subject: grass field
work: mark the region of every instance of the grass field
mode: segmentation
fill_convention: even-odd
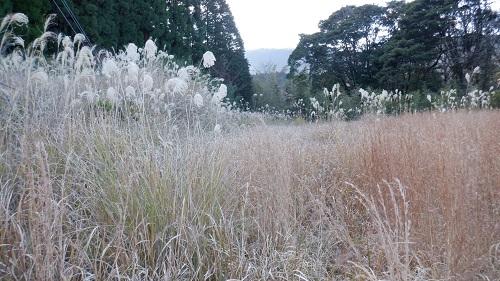
[[[185,132],[174,130],[158,120],[123,121],[115,118],[79,116],[48,120],[43,117],[22,120],[22,126],[14,126],[13,120],[4,124],[0,131],[0,276],[6,280],[160,280],[279,280],[475,280],[498,280],[500,276],[500,111],[460,111],[445,113],[425,113],[382,118],[366,117],[359,121],[298,125],[260,125],[227,133],[214,133],[201,130]]]
[[[466,111],[453,104],[422,113],[406,113],[395,117],[366,115],[358,121],[336,121],[307,124],[302,120],[276,122],[275,117],[241,110],[226,99],[228,88],[218,80],[204,73],[216,60],[208,51],[198,67],[177,65],[173,57],[158,49],[153,41],[148,40],[143,49],[131,44],[116,53],[103,52],[96,56],[91,48],[82,45],[82,36],[62,37],[47,31],[30,46],[21,49],[22,40],[11,33],[13,25],[27,23],[27,16],[16,14],[2,20],[0,53],[8,46],[18,46],[0,57],[0,280],[500,280],[500,111],[469,106]],[[466,93],[464,106],[478,102],[477,96]],[[481,106],[488,109],[490,96],[481,92]],[[373,93],[374,105],[385,103]],[[56,50],[56,54],[48,54],[48,43]],[[376,108],[365,112],[385,112]]]

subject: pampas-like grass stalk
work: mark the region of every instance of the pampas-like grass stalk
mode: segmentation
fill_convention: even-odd
[[[410,263],[418,260],[412,254],[410,250],[411,240],[411,224],[409,204],[406,194],[406,187],[398,180],[393,184],[384,181],[384,186],[377,185],[378,199],[372,196],[368,197],[365,193],[355,186],[351,185],[355,190],[361,202],[372,217],[375,233],[373,241],[367,241],[368,262],[367,267],[354,263],[357,267],[361,269],[365,278],[369,278],[374,276],[374,267],[379,272],[384,272],[385,277],[389,280],[417,280],[416,276],[419,274],[417,264]],[[381,189],[387,187],[387,192]]]
[[[29,22],[28,18],[25,14],[21,13],[17,13],[11,14],[5,16],[0,24],[0,34],[2,34],[2,37],[0,41],[0,56],[4,53],[6,47],[15,46],[19,46],[24,48],[24,40],[13,33],[10,27],[14,25],[22,26],[28,24]]]

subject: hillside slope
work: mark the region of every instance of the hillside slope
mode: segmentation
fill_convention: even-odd
[[[245,55],[249,62],[250,66],[250,70],[253,75],[265,65],[271,63],[276,65],[276,70],[281,71],[285,67],[287,67],[287,61],[289,57],[293,50],[291,49],[258,49],[254,50],[247,50]]]

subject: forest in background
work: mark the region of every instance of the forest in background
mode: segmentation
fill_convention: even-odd
[[[358,89],[379,90],[384,89],[393,94],[411,95],[417,109],[431,108],[433,101],[441,95],[440,91],[453,89],[457,91],[453,98],[459,100],[473,90],[491,91],[497,88],[500,76],[499,68],[500,42],[500,19],[497,11],[492,10],[488,0],[416,0],[406,3],[402,1],[392,1],[385,6],[369,5],[344,7],[319,23],[320,31],[309,35],[303,34],[299,44],[290,57],[289,61],[294,88],[302,90],[295,92],[294,99],[302,98],[307,101],[307,92],[311,97],[322,98],[323,89],[338,84],[346,96],[344,102],[355,108],[361,101],[363,95]],[[498,107],[498,96],[493,94],[493,103]]]
[[[383,5],[346,6],[332,13],[330,17],[319,22],[320,32],[302,35],[299,43],[288,60],[290,71],[275,69],[270,65],[253,66],[258,70],[251,76],[243,42],[228,6],[224,0],[152,1],[120,1],[115,5],[112,1],[10,0],[0,4],[0,15],[12,11],[27,13],[31,21],[25,36],[27,42],[39,35],[45,16],[51,13],[57,14],[56,25],[51,28],[69,35],[79,32],[65,22],[65,17],[74,24],[73,16],[78,19],[92,43],[101,48],[118,50],[130,42],[142,46],[147,39],[153,38],[158,46],[187,64],[199,61],[204,51],[211,50],[217,58],[216,64],[210,71],[213,77],[222,78],[228,87],[228,99],[239,103],[243,109],[307,116],[319,111],[313,103],[334,105],[333,96],[324,95],[325,88],[335,87],[343,93],[336,103],[342,103],[345,118],[357,118],[363,105],[363,91],[381,94],[384,90],[408,104],[403,107],[413,110],[425,110],[456,101],[464,107],[468,94],[488,95],[488,106],[500,107],[500,95],[497,90],[500,76],[500,17],[487,0],[435,0],[393,1]],[[400,109],[388,109],[386,113],[400,112]]]
[[[97,49],[120,50],[130,42],[142,47],[148,39],[153,39],[158,47],[174,57],[182,64],[191,64],[201,61],[203,55],[208,49],[216,56],[217,62],[210,70],[212,76],[224,79],[224,83],[228,86],[228,96],[231,100],[249,102],[252,96],[252,86],[248,63],[245,57],[245,52],[242,39],[236,26],[230,10],[225,0],[188,0],[184,1],[172,0],[134,1],[130,0],[118,1],[107,0],[91,1],[39,0],[5,0],[0,5],[0,18],[11,12],[22,12],[29,17],[30,23],[26,30],[16,30],[17,35],[24,34],[26,45],[42,34],[43,27],[47,14],[57,14],[54,23],[50,30],[72,36],[78,33],[84,33],[87,37],[90,44],[95,45]]]

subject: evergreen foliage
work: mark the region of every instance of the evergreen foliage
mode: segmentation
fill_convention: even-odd
[[[383,8],[375,5],[365,5],[360,7],[352,6],[346,6],[335,12],[326,20],[319,22],[320,32],[312,35],[303,35],[297,48],[292,54],[290,58],[292,73],[301,65],[300,60],[304,59],[309,64],[311,74],[315,77],[313,86],[321,89],[326,84],[339,83],[348,90],[354,86],[374,83],[375,69],[372,65],[373,61],[373,54],[383,38],[380,34],[382,18],[384,14]]]
[[[397,26],[387,43],[382,46],[381,54],[378,58],[381,68],[379,74],[379,78],[383,88],[393,90],[399,89],[406,93],[412,91],[425,88],[435,91],[439,90],[440,86],[434,79],[436,68],[444,51],[441,44],[446,31],[450,23],[450,19],[446,17],[451,7],[450,1],[444,0],[437,1],[433,0],[417,0],[409,3],[400,7],[397,12],[401,19],[397,22]]]
[[[268,94],[273,104],[285,97],[295,99],[281,104],[288,110],[298,103],[308,103],[309,98],[321,99],[324,88],[338,84],[345,96],[344,103],[363,100],[358,89],[387,90],[394,94],[413,95],[415,103],[424,108],[430,108],[432,104],[426,96],[431,93],[431,100],[440,94],[440,90],[457,89],[454,99],[461,99],[467,96],[472,88],[485,92],[497,86],[500,69],[500,18],[497,11],[492,10],[488,0],[415,0],[410,2],[395,0],[383,5],[346,6],[332,13],[330,17],[319,23],[320,32],[302,35],[299,43],[289,59],[290,71],[288,84],[278,100],[275,89],[267,93],[266,81],[253,83],[245,53],[244,45],[229,7],[225,0],[107,0],[85,1],[50,0],[5,0],[0,3],[0,16],[21,11],[29,17],[31,23],[26,27],[12,27],[28,46],[45,29],[43,25],[45,18],[52,13],[57,14],[56,23],[50,30],[72,36],[80,32],[79,23],[96,49],[119,50],[131,42],[141,47],[149,39],[153,39],[158,47],[174,56],[180,65],[190,64],[201,61],[203,54],[210,49],[218,60],[210,70],[211,76],[222,78],[228,87],[228,97],[231,101],[240,102],[247,108],[257,108],[253,87],[259,87],[257,97]]]
[[[50,8],[50,4],[49,0],[2,0],[0,4],[0,18],[2,18],[6,15],[12,13],[16,13],[18,12],[27,15],[30,21],[29,25],[21,31],[17,31],[16,33],[21,35],[26,42],[30,42],[41,35],[44,27],[45,18]]]
[[[202,43],[202,36],[204,28],[200,19],[200,13],[201,9],[200,4],[200,0],[187,0],[183,1],[175,0],[167,0],[166,31],[164,42],[160,41],[161,45],[165,44],[168,52],[188,61],[200,61],[203,54],[207,49]],[[161,40],[161,37],[155,37],[158,38]]]
[[[500,72],[498,68],[500,39],[500,18],[497,12],[491,10],[488,5],[488,1],[484,0],[463,0],[461,5],[450,11],[449,17],[456,20],[456,24],[447,30],[444,46],[445,54],[443,58],[443,64],[448,72],[445,73],[446,82],[451,83],[454,88],[466,88],[468,83],[465,78],[466,73],[472,72],[476,67],[480,67],[482,75],[478,76],[477,83],[482,90],[488,90],[491,85],[491,79],[495,74]]]
[[[6,0],[1,2],[0,3],[0,14],[4,15],[5,14],[12,13],[13,11],[13,5],[12,0]]]
[[[492,10],[487,0],[416,0],[411,2],[399,1],[391,1],[384,7],[374,5],[354,6],[346,6],[335,12],[327,19],[319,22],[320,32],[308,35],[302,35],[299,43],[288,60],[291,68],[290,78],[304,75],[304,67],[311,83],[308,93],[313,97],[322,96],[323,88],[338,84],[349,96],[354,95],[360,100],[359,88],[378,89],[385,89],[396,95],[412,95],[414,103],[418,103],[420,107],[430,107],[434,98],[443,89],[458,89],[453,99],[460,99],[470,94],[471,86],[480,91],[491,91],[490,87],[496,87],[500,68],[500,18],[497,12]],[[431,98],[426,96],[432,92]]]
[[[213,76],[223,78],[225,82],[230,88],[230,96],[236,101],[243,99],[244,102],[250,102],[252,95],[252,85],[248,62],[245,56],[243,41],[237,29],[231,12],[225,0],[202,0],[204,9],[203,18],[206,28],[205,45],[212,51],[217,58],[217,62],[211,70]]]
[[[252,85],[248,62],[244,56],[245,52],[243,42],[234,22],[233,16],[225,0],[210,1],[204,0],[126,0],[119,1],[105,0],[92,1],[42,0],[31,1],[24,0],[8,0],[0,3],[0,17],[16,11],[26,13],[32,23],[28,29],[30,33],[25,38],[27,45],[41,33],[45,16],[51,13],[57,14],[56,23],[52,29],[57,33],[61,33],[72,36],[80,32],[79,23],[90,41],[97,49],[118,50],[130,43],[143,46],[148,39],[153,39],[160,48],[175,56],[181,64],[189,64],[200,61],[207,50],[211,50],[218,59],[211,71],[212,76],[223,78],[229,89],[229,98],[246,103],[250,102],[252,94]]]

